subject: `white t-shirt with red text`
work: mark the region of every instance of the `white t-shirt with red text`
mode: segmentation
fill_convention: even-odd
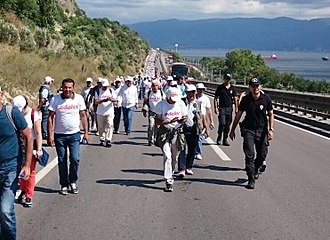
[[[104,116],[113,115],[114,113],[114,105],[112,101],[108,100],[108,101],[100,103],[97,108],[96,114],[99,115]],[[96,92],[95,96],[95,100],[101,100],[113,97],[112,90],[108,89],[107,88],[104,92],[101,88],[99,91],[99,96]]]
[[[158,90],[155,94],[151,89],[150,91],[146,93],[146,98],[150,98],[148,99],[149,101],[149,110],[153,112],[156,112],[156,108],[157,104],[165,98],[165,94],[160,91],[162,90]]]
[[[180,118],[185,117],[188,115],[188,111],[187,107],[183,101],[181,100],[178,101],[173,104],[167,103],[169,102],[165,99],[157,104],[156,109],[156,114],[160,116],[162,120],[171,120],[177,117],[177,118],[182,119]],[[180,126],[181,124],[177,122],[172,122],[174,123],[166,124],[165,127],[170,128],[176,128]]]
[[[60,94],[55,95],[51,102],[49,106],[49,110],[55,112],[55,125],[54,132],[58,134],[72,134],[76,133],[80,131],[80,111],[86,110],[85,103],[83,97],[79,94],[75,93],[73,98],[62,98],[62,95]]]

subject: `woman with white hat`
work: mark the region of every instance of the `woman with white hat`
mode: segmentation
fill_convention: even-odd
[[[16,201],[20,203],[25,207],[32,207],[32,198],[34,194],[36,167],[37,160],[42,154],[42,136],[41,123],[42,117],[41,112],[28,106],[28,103],[25,97],[21,95],[19,95],[13,98],[12,104],[16,107],[22,112],[30,130],[34,140],[34,150],[36,151],[32,158],[30,170],[30,178],[27,180],[20,179],[19,182],[21,193]]]

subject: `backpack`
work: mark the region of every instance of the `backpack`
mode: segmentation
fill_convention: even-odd
[[[147,95],[148,95],[146,99],[146,102],[143,104],[147,104],[148,107],[150,107],[149,102],[150,97],[152,93],[152,90],[151,89],[149,90]],[[162,90],[160,90],[161,94],[161,98],[163,99],[164,93]]]
[[[96,92],[99,96],[99,90],[98,86],[94,86],[92,89],[91,88],[85,100],[86,107],[87,106],[89,106],[89,102],[93,99],[95,98],[95,96]]]
[[[51,98],[54,96],[50,88],[48,88],[44,85],[41,85],[39,89],[39,98],[41,98],[42,91],[45,89],[46,89],[48,90],[47,101],[50,102]]]
[[[6,112],[6,114],[8,118],[15,130],[16,132],[17,130],[17,128],[13,120],[12,115],[12,111],[13,107],[9,105],[5,105],[6,107],[4,108]]]
[[[194,116],[193,119],[193,125],[191,126],[186,126],[188,125],[184,124],[184,132],[187,133],[199,135],[203,132],[204,128],[202,118],[203,120],[203,116],[200,109],[200,105],[198,109],[198,107],[197,105],[198,103],[194,103],[193,106],[194,106],[196,110],[193,111]]]

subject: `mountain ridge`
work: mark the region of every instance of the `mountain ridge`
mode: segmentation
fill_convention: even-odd
[[[309,20],[299,20],[287,17],[280,17],[272,19],[260,18],[217,18],[193,20],[181,20],[177,19],[159,20],[151,22],[143,22],[127,25],[130,28],[139,33],[140,36],[148,40],[153,47],[167,48],[173,48],[174,44],[178,43],[181,49],[197,48],[212,49],[224,49],[247,48],[257,50],[288,51],[292,50],[297,51],[330,51],[330,43],[328,40],[330,37],[330,18],[320,18]]]

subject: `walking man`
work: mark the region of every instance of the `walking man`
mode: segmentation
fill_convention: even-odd
[[[154,144],[154,142],[157,132],[157,126],[155,123],[156,109],[156,105],[161,101],[164,99],[164,94],[160,88],[160,84],[158,80],[153,80],[152,83],[151,88],[152,89],[147,92],[145,98],[144,96],[144,101],[142,109],[143,116],[146,117],[148,116],[148,145],[150,146]]]
[[[118,95],[120,99],[118,100],[122,102],[123,117],[124,119],[124,126],[126,135],[130,135],[132,124],[133,114],[136,109],[137,109],[138,105],[138,96],[136,87],[133,84],[133,77],[129,76],[128,76],[125,83],[127,83],[121,89]]]
[[[87,114],[88,128],[89,132],[92,129],[94,122],[95,115],[93,110],[91,111],[88,110],[90,109],[89,106],[90,106],[89,101],[89,93],[92,88],[93,90],[93,84],[92,86],[93,79],[90,77],[89,76],[86,80],[86,86],[83,87],[81,91],[81,94],[84,99],[86,105],[87,111],[86,110]]]
[[[16,220],[14,208],[15,196],[16,190],[18,186],[18,176],[25,180],[29,180],[33,146],[33,138],[22,113],[17,108],[13,108],[2,104],[3,100],[3,93],[0,86],[0,164],[0,239],[9,240],[16,240]],[[23,157],[20,139],[20,135],[25,143],[25,160],[22,164]]]
[[[243,137],[243,149],[245,156],[246,173],[248,177],[248,183],[246,187],[249,189],[254,189],[255,185],[255,180],[259,178],[259,173],[265,170],[265,167],[261,166],[266,159],[268,151],[269,141],[273,139],[274,125],[274,116],[272,102],[269,96],[261,92],[261,83],[259,79],[253,77],[249,82],[250,93],[243,97],[234,120],[230,133],[230,137],[233,141],[235,138],[235,130],[244,111],[246,114],[241,126],[241,134]]]
[[[174,183],[173,172],[177,164],[179,152],[183,150],[185,142],[181,138],[182,135],[180,130],[182,126],[186,121],[186,118],[188,114],[187,106],[185,104],[181,99],[181,94],[179,89],[171,87],[166,91],[166,99],[158,103],[156,107],[156,124],[160,125],[156,143],[163,151],[164,165],[165,191],[172,192]]]
[[[42,130],[42,137],[43,139],[47,139],[47,124],[49,112],[48,111],[48,107],[51,100],[54,95],[52,91],[51,87],[54,81],[53,77],[47,76],[44,78],[44,82],[43,84],[39,89],[39,101],[38,110],[40,110],[42,114],[42,126],[41,124]]]
[[[103,146],[107,147],[111,147],[112,143],[111,144],[113,133],[114,108],[114,102],[117,102],[117,100],[113,98],[112,89],[109,88],[110,85],[108,80],[103,78],[102,87],[99,91],[99,93],[96,93],[95,97],[95,101],[97,105],[98,105],[96,114],[98,115],[97,118],[100,136],[100,145]]]
[[[80,94],[74,93],[74,89],[75,83],[73,79],[67,78],[62,81],[62,85],[63,93],[55,96],[52,100],[49,107],[48,128],[48,145],[54,146],[54,139],[57,154],[58,156],[59,178],[61,187],[60,194],[64,195],[68,195],[68,187],[70,187],[72,193],[77,194],[78,190],[77,182],[78,178],[78,170],[80,158],[80,118],[81,120],[84,132],[83,136],[89,143],[88,126],[86,112],[86,108],[83,97]],[[68,148],[69,150],[69,162],[70,160],[69,172],[67,162],[68,154]],[[53,125],[54,127],[54,136],[53,133]]]
[[[196,86],[197,91],[196,96],[197,101],[201,103],[202,112],[203,111],[207,112],[205,117],[208,119],[210,129],[212,129],[214,128],[214,124],[211,107],[211,103],[209,98],[205,93],[206,88],[203,83],[200,83],[196,84]],[[202,160],[202,143],[204,138],[200,136],[196,148],[195,158],[199,160]]]
[[[216,141],[217,145],[221,145],[221,139],[223,139],[223,146],[229,146],[228,138],[230,127],[232,120],[233,103],[235,107],[235,112],[237,112],[237,100],[236,91],[235,87],[231,85],[230,80],[231,82],[231,75],[227,73],[223,77],[224,82],[217,87],[214,98],[214,111],[218,116],[218,136]]]
[[[183,127],[187,149],[187,153],[185,157],[179,158],[179,176],[184,178],[185,174],[189,175],[193,175],[193,171],[192,169],[194,161],[196,148],[200,135],[204,130],[207,135],[209,135],[209,131],[207,125],[205,117],[206,113],[205,108],[202,108],[201,102],[196,100],[196,89],[195,85],[191,84],[187,84],[186,86],[187,102],[187,106],[188,110],[187,119]]]
[[[114,86],[112,86],[112,90],[113,98],[117,99],[116,103],[115,101],[114,104],[114,134],[119,134],[119,129],[121,117],[122,108],[121,103],[121,101],[119,101],[118,95],[122,86],[122,82],[120,77],[118,77],[115,79]]]

